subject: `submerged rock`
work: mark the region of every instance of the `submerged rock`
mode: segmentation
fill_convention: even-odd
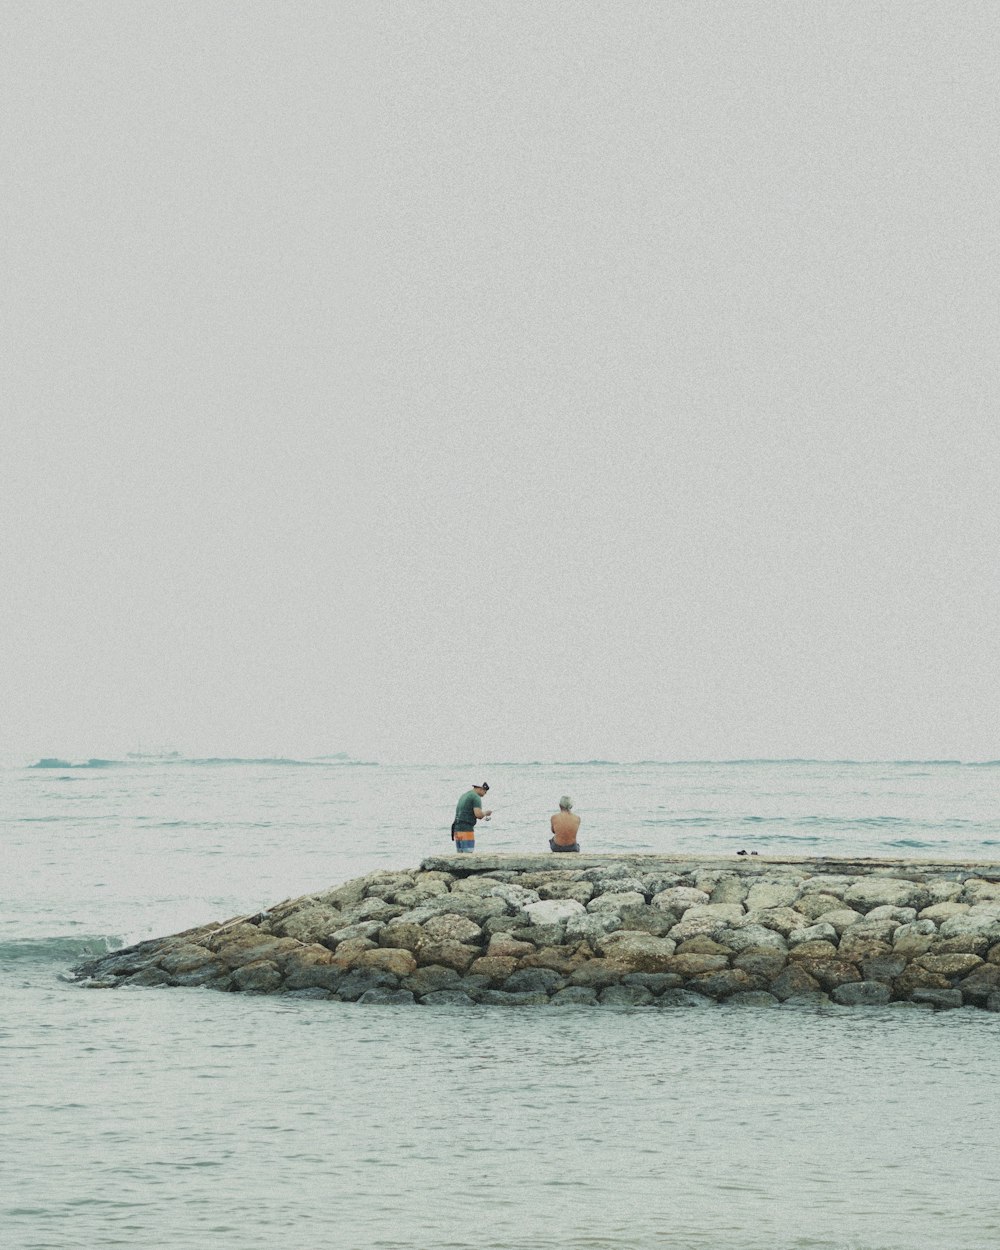
[[[317,894],[276,904],[268,911],[214,923],[85,961],[74,974],[90,987],[196,987],[373,1005],[677,1007],[730,1003],[744,1008],[830,1001],[846,1008],[903,1004],[941,1011],[966,1005],[1000,1011],[1000,866],[903,861],[773,860],[757,857],[738,862],[645,855],[574,857],[574,863],[553,865],[551,856],[478,855],[427,859],[418,871],[377,872]]]

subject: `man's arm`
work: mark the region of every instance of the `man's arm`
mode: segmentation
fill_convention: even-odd
[[[477,821],[489,818],[492,813],[490,809],[485,811],[475,806],[473,813]]]

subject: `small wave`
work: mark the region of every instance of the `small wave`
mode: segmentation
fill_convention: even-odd
[[[188,758],[172,755],[160,757],[135,755],[125,759],[113,759],[93,758],[85,761],[75,762],[56,757],[46,757],[26,766],[31,769],[62,770],[75,770],[120,768],[138,768],[152,766],[283,766],[324,768],[358,766],[377,766],[377,762],[356,760],[343,756],[324,756],[307,759],[298,759],[282,757],[222,757]]]
[[[93,758],[80,762],[68,761],[58,757],[45,757],[26,767],[34,769],[95,769],[112,767],[122,763],[122,761],[99,758]]]
[[[0,963],[10,960],[28,960],[36,962],[74,962],[89,956],[100,956],[122,948],[125,943],[119,936],[53,936],[49,937],[0,940]]]

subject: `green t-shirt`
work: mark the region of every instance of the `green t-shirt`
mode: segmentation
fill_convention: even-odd
[[[461,795],[457,805],[454,824],[456,834],[474,832],[476,824],[476,819],[474,811],[482,802],[480,797],[473,789]]]

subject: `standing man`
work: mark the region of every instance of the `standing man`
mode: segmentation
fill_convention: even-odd
[[[563,795],[559,801],[559,811],[550,818],[550,825],[552,833],[549,843],[552,852],[579,852],[580,848],[577,841],[577,835],[582,819],[572,811],[573,801],[569,796]]]
[[[475,785],[458,799],[455,817],[452,827],[452,837],[455,843],[455,848],[457,853],[472,853],[475,848],[475,823],[480,820],[489,820],[492,812],[481,807],[482,799],[489,790],[489,785],[485,782],[480,785]]]

